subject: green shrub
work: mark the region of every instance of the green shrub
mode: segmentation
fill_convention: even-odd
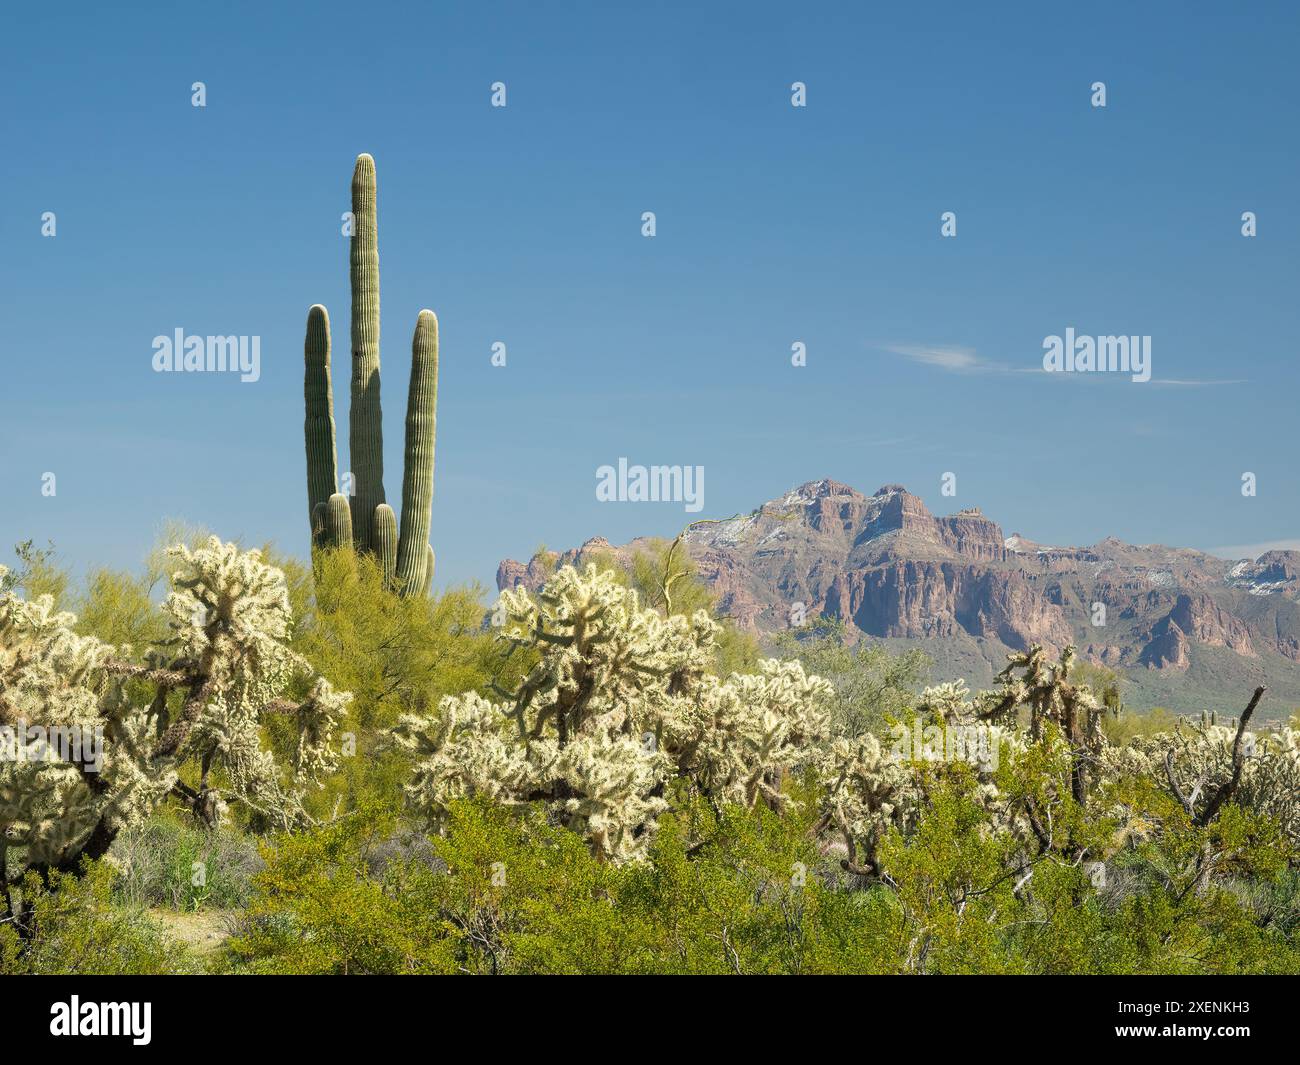
[[[494,680],[509,687],[531,664],[520,654],[504,655],[485,624],[488,613],[477,586],[449,590],[440,596],[400,598],[386,588],[376,559],[346,551],[317,551],[314,575],[298,562],[275,559],[286,574],[295,621],[290,645],[354,697],[339,734],[351,737],[339,772],[312,798],[311,809],[322,818],[375,801],[399,808],[406,774],[403,759],[380,750],[380,742],[402,714],[436,707],[442,696],[465,690],[487,693]],[[270,731],[280,758],[288,758],[297,740],[290,729],[272,724]]]
[[[257,893],[229,944],[230,964],[235,971],[254,973],[359,975],[448,973],[456,971],[452,940],[446,934],[436,904],[438,872],[420,859],[383,853],[396,832],[392,817],[368,808],[308,833],[282,837],[263,849],[269,864],[255,879]]]
[[[871,732],[882,735],[889,721],[907,721],[912,715],[918,693],[930,671],[931,661],[919,648],[895,655],[882,645],[862,636],[852,647],[845,642],[846,630],[843,621],[822,618],[803,627],[779,632],[771,640],[779,657],[800,659],[808,673],[823,677],[834,685],[836,695],[830,710],[832,727],[850,736]]]
[[[12,924],[0,925],[0,974],[127,975],[194,973],[201,969],[192,954],[169,942],[143,910],[113,903],[113,883],[116,873],[107,862],[87,863],[81,876],[54,872],[47,887],[34,873],[27,876],[18,890],[30,935],[24,942]]]

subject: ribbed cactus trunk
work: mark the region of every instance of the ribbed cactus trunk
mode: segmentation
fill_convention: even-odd
[[[372,524],[375,508],[386,500],[383,484],[382,415],[380,395],[380,314],[375,165],[372,157],[364,153],[357,158],[352,181],[352,210],[355,223],[350,252],[350,275],[352,302],[351,335],[352,365],[350,423],[350,461],[353,478],[352,510],[354,535],[358,550],[369,550],[372,545]]]
[[[438,322],[434,313],[426,309],[419,313],[412,343],[412,362],[407,405],[400,537],[397,564],[397,586],[410,594],[418,593],[433,576],[425,573],[430,529],[433,487],[438,363]]]
[[[331,347],[328,313],[322,305],[315,305],[309,310],[304,346],[305,376],[305,436],[309,510],[315,544],[323,543],[324,523],[318,508],[325,508],[329,499],[337,490],[336,428],[334,419],[330,357]]]

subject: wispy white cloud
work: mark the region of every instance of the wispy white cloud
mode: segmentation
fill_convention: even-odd
[[[1300,538],[1291,538],[1250,544],[1221,546],[1206,549],[1207,553],[1216,556],[1233,560],[1248,558],[1253,560],[1263,553],[1270,551],[1295,550],[1300,552]]]
[[[1073,373],[1048,373],[1038,364],[1015,366],[981,356],[974,348],[951,345],[901,344],[880,344],[880,350],[903,357],[915,362],[955,374],[1000,374],[1033,375],[1048,379],[1080,381],[1099,381],[1114,380],[1132,383],[1130,375],[1126,373],[1081,372]],[[1246,379],[1193,379],[1161,378],[1153,376],[1146,384],[1169,387],[1197,388],[1248,384]]]
[[[936,367],[949,372],[960,373],[1001,373],[1010,372],[1010,367],[981,358],[973,348],[954,346],[906,344],[882,345],[882,350],[922,364]]]

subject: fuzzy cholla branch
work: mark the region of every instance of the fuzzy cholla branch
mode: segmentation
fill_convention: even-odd
[[[759,675],[718,678],[712,674],[718,625],[705,614],[665,617],[641,606],[637,594],[594,566],[581,573],[569,565],[556,572],[535,600],[523,591],[503,591],[497,609],[502,639],[540,652],[541,660],[506,701],[494,704],[473,693],[445,698],[434,715],[403,717],[395,739],[417,758],[407,797],[437,827],[452,799],[470,794],[511,804],[544,803],[551,816],[585,837],[595,854],[606,860],[625,861],[643,857],[674,780],[716,802],[782,804],[781,782],[825,733],[830,684],[805,674],[800,664],[763,661]]]
[[[878,844],[891,831],[911,834],[929,807],[930,790],[945,774],[956,770],[973,774],[977,785],[975,796],[987,818],[989,831],[1027,837],[1031,829],[1018,808],[1005,797],[993,781],[1002,758],[1014,758],[1026,749],[1025,737],[1013,727],[990,723],[981,713],[987,697],[973,698],[963,681],[928,687],[919,696],[913,721],[898,721],[884,740],[870,733],[837,737],[826,747],[818,766],[826,787],[821,823],[843,843],[847,856],[840,862],[845,869],[862,875],[881,876],[876,857]]]
[[[1106,745],[1101,722],[1107,710],[1086,684],[1073,682],[1072,675],[1077,658],[1076,647],[1065,647],[1056,663],[1049,662],[1042,646],[1034,645],[1026,652],[1014,652],[1008,656],[1008,664],[997,676],[1000,687],[981,696],[981,716],[988,721],[1004,722],[1012,719],[1018,707],[1027,706],[1030,713],[1030,736],[1035,742],[1042,738],[1049,723],[1059,727],[1071,749],[1071,790],[1074,800],[1081,804],[1086,802],[1092,771]]]
[[[302,803],[307,785],[334,766],[333,733],[351,697],[335,691],[286,645],[291,613],[284,576],[254,552],[212,538],[201,549],[172,548],[178,563],[163,609],[171,628],[168,640],[147,650],[143,666],[126,657],[129,651],[77,633],[75,615],[56,612],[48,595],[29,602],[10,591],[0,594],[0,842],[9,849],[10,869],[73,869],[80,855],[101,856],[122,828],[140,823],[169,794],[178,796],[210,822],[218,820],[229,799],[243,802],[273,823],[288,827],[305,819]],[[293,714],[300,737],[289,775],[280,768],[261,740],[264,714]],[[282,698],[291,685],[305,678],[310,694],[301,704]],[[196,765],[197,789],[180,781],[186,763]],[[210,775],[222,769],[228,785],[219,793]]]

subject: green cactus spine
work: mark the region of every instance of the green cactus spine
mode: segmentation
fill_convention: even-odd
[[[400,540],[397,564],[398,588],[419,590],[428,580],[424,575],[430,529],[436,430],[436,408],[438,361],[438,322],[434,313],[426,309],[419,313],[412,343],[412,362],[407,404]]]
[[[305,433],[309,512],[312,519],[314,543],[321,544],[324,528],[323,520],[317,518],[317,511],[337,490],[336,428],[334,420],[330,356],[331,350],[328,313],[322,305],[315,305],[308,312],[304,345],[305,377]]]
[[[386,501],[383,483],[382,417],[380,394],[380,315],[375,166],[372,157],[364,153],[357,158],[352,181],[352,208],[354,229],[350,249],[350,277],[352,301],[351,334],[352,366],[349,447],[354,486],[353,501],[353,523],[359,550],[370,550],[372,517],[376,506]]]

